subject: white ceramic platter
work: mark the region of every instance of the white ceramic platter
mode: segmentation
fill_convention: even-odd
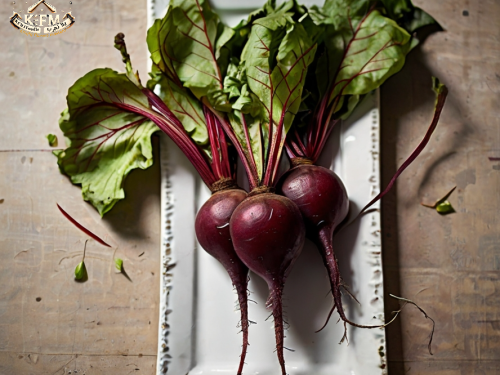
[[[210,193],[197,176],[192,166],[171,141],[163,136],[161,146],[162,186],[162,248],[160,312],[157,374],[184,375],[221,374],[236,374],[241,346],[241,335],[237,326],[239,319],[236,295],[226,272],[218,262],[203,251],[195,241],[194,222],[196,211],[208,198]],[[286,333],[285,346],[295,351],[284,351],[287,370],[290,375],[385,375],[385,331],[381,329],[368,330],[348,327],[349,343],[338,344],[343,334],[343,324],[336,324],[338,318],[335,312],[327,327],[319,333],[314,332],[323,325],[332,305],[327,275],[319,254],[314,245],[308,241],[286,283],[284,298],[285,317],[290,326]],[[347,187],[353,216],[379,192],[379,105],[378,92],[370,93],[349,119],[335,129],[318,164],[331,168],[341,177]],[[350,319],[363,324],[381,324],[384,316],[380,224],[380,213],[374,212],[366,215],[335,237],[334,244],[344,280],[360,302],[361,306],[344,296],[345,308]],[[274,350],[275,344],[272,318],[266,321],[270,313],[264,308],[267,295],[267,285],[252,273],[249,289],[252,293],[250,297],[257,304],[249,303],[249,318],[258,324],[251,325],[249,333],[250,343],[244,373],[248,375],[275,375],[281,373]],[[252,10],[263,4],[264,0],[219,0],[210,2],[229,25],[233,25]],[[168,0],[150,2],[150,25],[155,18],[164,16]]]

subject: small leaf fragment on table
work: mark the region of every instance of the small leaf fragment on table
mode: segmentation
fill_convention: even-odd
[[[445,215],[456,212],[449,201],[444,201],[436,206],[436,210],[439,214],[444,215]]]
[[[115,265],[116,269],[120,272],[123,272],[123,260],[119,258],[116,258],[115,261]]]
[[[444,215],[450,214],[456,212],[449,201],[447,200],[448,198],[453,192],[456,188],[456,186],[450,190],[445,196],[440,199],[437,200],[433,205],[429,205],[424,203],[421,203],[422,206],[435,209],[439,214]]]
[[[49,143],[49,146],[52,147],[57,147],[58,145],[58,139],[56,135],[52,134],[48,134],[46,137]]]
[[[76,266],[75,271],[75,278],[76,280],[80,280],[84,279],[87,275],[86,267],[84,261],[82,261]]]

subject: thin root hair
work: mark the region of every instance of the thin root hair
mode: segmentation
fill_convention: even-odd
[[[357,305],[361,305],[361,303],[359,301],[352,292],[348,289],[347,285],[346,285],[342,283],[340,286],[344,289],[351,298],[359,304]]]
[[[329,313],[327,318],[324,324],[319,330],[315,331],[315,333],[318,333],[324,329],[327,325],[336,307],[335,303],[334,303],[332,308]]]
[[[389,324],[396,319],[399,314],[406,305],[406,304],[410,304],[415,306],[424,316],[427,320],[428,319],[432,321],[432,329],[429,337],[428,350],[431,355],[433,355],[431,348],[431,346],[435,329],[435,321],[420,307],[414,302],[408,299],[390,294],[389,294],[391,297],[404,302],[400,309],[392,313],[396,313],[392,320],[388,323],[383,326],[385,326]]]
[[[339,343],[339,345],[343,343],[345,340],[347,343],[347,345],[349,345],[349,341],[347,335],[347,322],[344,321],[344,333],[342,338]]]

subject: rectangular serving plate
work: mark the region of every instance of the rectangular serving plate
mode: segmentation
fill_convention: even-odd
[[[162,198],[162,249],[160,311],[157,374],[196,375],[220,373],[235,374],[238,365],[242,339],[238,328],[239,314],[236,295],[226,272],[216,260],[203,251],[196,242],[194,222],[197,209],[209,198],[210,193],[197,176],[195,170],[176,146],[164,135],[161,142]],[[385,351],[385,329],[359,329],[348,326],[348,342],[338,345],[343,335],[343,323],[336,324],[337,318],[336,312],[323,332],[315,333],[323,324],[332,306],[329,282],[319,253],[311,242],[307,242],[287,281],[284,293],[285,318],[290,327],[286,333],[285,346],[294,351],[285,351],[286,371],[291,375],[372,375],[386,374]],[[377,91],[367,95],[348,120],[337,126],[332,134],[318,163],[335,171],[342,179],[348,191],[352,217],[379,192],[379,97]],[[381,256],[380,213],[376,211],[365,215],[334,237],[334,245],[344,281],[361,304],[344,297],[346,313],[350,319],[362,324],[381,324],[384,318],[383,283]],[[265,308],[268,287],[258,276],[251,274],[250,298],[257,303],[249,303],[249,318],[256,323],[251,325],[249,333],[250,343],[244,373],[251,375],[275,375],[281,372],[276,358],[273,322]],[[210,2],[227,24],[233,25],[264,2],[249,0],[239,2],[221,0]],[[155,18],[164,16],[168,1],[150,2],[150,25]]]

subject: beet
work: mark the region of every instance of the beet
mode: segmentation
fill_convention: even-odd
[[[373,328],[381,326],[364,326],[350,321],[344,313],[341,296],[342,283],[338,266],[332,244],[333,233],[339,224],[346,218],[349,208],[349,202],[346,190],[341,180],[335,173],[328,169],[320,166],[308,164],[301,164],[288,171],[283,177],[278,185],[279,192],[297,204],[304,218],[307,228],[307,236],[316,243],[328,272],[334,301],[334,305],[343,321],[357,327],[366,328]]]
[[[268,308],[272,308],[272,313],[274,318],[277,353],[283,375],[286,375],[283,352],[284,346],[284,336],[282,302],[282,296],[285,280],[289,273],[293,264],[301,253],[305,239],[305,229],[301,214],[297,206],[292,201],[285,197],[270,193],[262,193],[247,197],[235,210],[231,218],[230,225],[231,235],[236,253],[246,266],[263,278],[267,282],[269,290],[269,296],[266,304]]]
[[[243,367],[248,345],[248,296],[247,292],[248,276],[248,269],[238,257],[233,247],[230,235],[229,222],[234,210],[248,196],[245,191],[238,189],[229,189],[214,193],[201,208],[196,216],[195,229],[197,238],[201,246],[221,263],[227,271],[236,290],[240,307],[241,319],[241,328],[243,335],[243,341],[239,367],[237,374],[242,374]]]
[[[295,167],[283,175],[277,187],[278,192],[286,196],[297,204],[306,222],[308,229],[308,237],[317,243],[329,275],[334,301],[334,305],[328,319],[336,307],[343,322],[362,328],[373,328],[384,327],[394,321],[395,317],[383,325],[366,326],[357,324],[348,320],[343,310],[341,295],[342,283],[337,262],[332,245],[332,237],[335,230],[346,217],[348,210],[348,198],[344,187],[340,179],[329,169],[313,165],[317,160],[331,131],[339,119],[330,120],[336,105],[331,106],[325,111],[329,96],[323,99],[312,119],[312,125],[307,128],[307,134],[301,136],[297,130],[287,138],[286,149],[292,163]],[[436,99],[433,119],[424,137],[415,149],[399,168],[390,181],[387,187],[376,196],[360,211],[354,220],[366,213],[368,208],[388,193],[394,185],[397,179],[422,151],[427,144],[438,123],[448,92],[447,87],[433,77],[433,89],[436,94]]]

